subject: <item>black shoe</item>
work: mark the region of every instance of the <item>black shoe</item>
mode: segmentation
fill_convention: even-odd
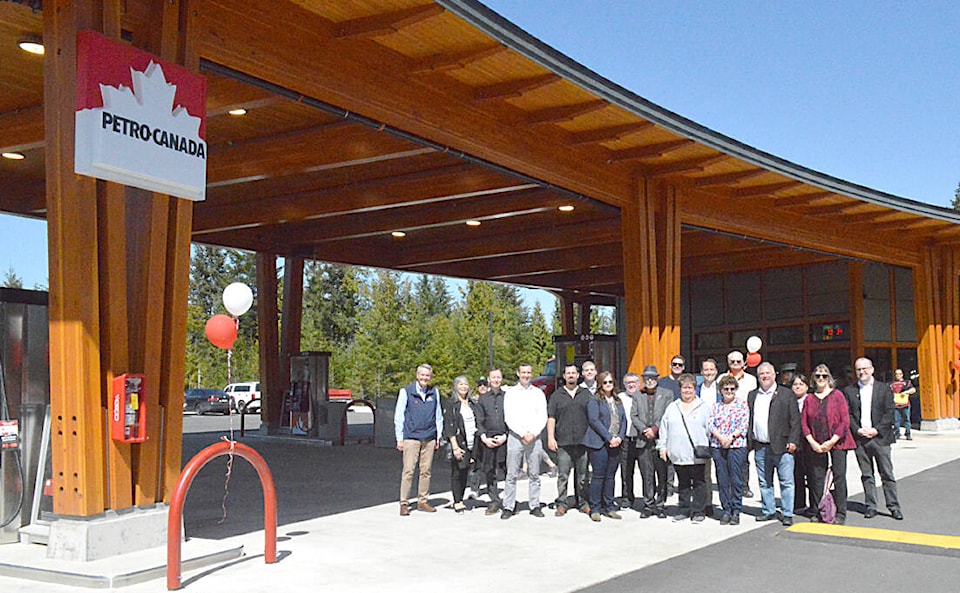
[[[754,519],[758,522],[765,522],[775,520],[777,519],[777,513],[766,515],[768,514],[759,515]]]
[[[864,514],[864,518],[867,519],[871,519],[876,517],[878,512],[874,509],[868,509]]]
[[[793,525],[793,518],[784,516],[781,520],[782,525],[788,527]]]
[[[738,515],[733,515],[730,519],[730,525],[739,525],[740,523],[740,516]]]
[[[731,516],[728,514],[724,513],[720,519],[719,523],[721,524],[719,525],[729,525],[731,522]]]
[[[835,525],[845,525],[845,517],[836,516],[833,523]]]
[[[651,510],[646,508],[645,508],[640,511],[640,518],[643,519],[650,518],[653,514]]]
[[[899,521],[904,519],[902,512],[898,509],[897,510],[893,510],[891,511],[891,515],[894,519]]]
[[[542,518],[544,517],[544,513],[542,512],[541,508],[537,507],[530,511],[530,515],[535,517]]]
[[[487,507],[486,512],[485,510],[485,515],[494,515],[500,510],[499,505],[495,502],[491,502]]]
[[[743,490],[742,495],[743,498],[752,498],[754,497],[754,493],[748,488],[747,488]]]
[[[707,505],[704,510],[704,515],[707,517],[711,517],[711,519],[714,515],[714,509],[713,505]]]
[[[667,518],[667,515],[664,509],[659,509],[657,512],[657,516],[659,519],[663,519]]]
[[[511,518],[512,517],[514,513],[512,511],[504,509],[501,514],[500,518],[503,520],[507,520]]]

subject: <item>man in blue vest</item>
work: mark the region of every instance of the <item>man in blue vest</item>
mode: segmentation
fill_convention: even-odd
[[[408,516],[410,511],[408,501],[415,469],[418,463],[420,467],[418,486],[418,510],[431,513],[437,510],[428,503],[430,477],[434,453],[439,448],[439,438],[442,433],[443,419],[439,391],[430,384],[432,377],[432,367],[427,364],[422,364],[417,367],[416,382],[400,389],[394,418],[397,449],[403,453],[403,467],[400,490],[400,516]]]

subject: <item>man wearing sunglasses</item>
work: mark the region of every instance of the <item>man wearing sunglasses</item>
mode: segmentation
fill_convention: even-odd
[[[685,373],[685,359],[682,355],[678,354],[672,357],[670,365],[670,374],[664,377],[659,380],[659,386],[671,390],[674,395],[675,400],[680,398],[680,386],[677,380],[681,374]]]
[[[848,403],[851,428],[856,444],[856,457],[861,471],[866,509],[864,516],[867,520],[877,516],[877,500],[874,471],[874,463],[880,473],[886,506],[895,520],[902,520],[903,516],[898,500],[896,481],[891,456],[891,445],[896,439],[893,423],[895,405],[892,391],[888,385],[874,380],[874,366],[869,358],[858,358],[853,365],[858,379],[856,384],[847,386],[844,390]]]

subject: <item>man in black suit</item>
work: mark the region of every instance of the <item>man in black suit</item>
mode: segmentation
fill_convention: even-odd
[[[869,358],[858,358],[853,365],[858,378],[858,382],[843,389],[848,402],[851,430],[857,443],[856,456],[861,472],[866,507],[865,518],[874,518],[877,514],[877,501],[874,471],[874,461],[881,478],[885,501],[892,517],[897,520],[904,519],[898,500],[890,447],[896,437],[893,426],[894,408],[894,399],[892,391],[888,385],[874,380],[874,366]]]
[[[762,515],[757,517],[757,521],[769,521],[777,518],[773,477],[775,469],[780,486],[782,509],[782,525],[787,526],[793,525],[794,503],[794,458],[801,436],[801,426],[799,409],[792,391],[776,383],[776,373],[772,364],[765,362],[758,366],[758,388],[750,391],[747,396],[750,417],[748,439],[753,450],[760,484],[762,507]]]

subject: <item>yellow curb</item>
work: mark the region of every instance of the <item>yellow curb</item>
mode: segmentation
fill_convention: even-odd
[[[914,545],[947,549],[960,550],[960,537],[863,527],[845,526],[810,522],[812,523],[801,523],[791,526],[786,530],[792,533],[816,535]]]

